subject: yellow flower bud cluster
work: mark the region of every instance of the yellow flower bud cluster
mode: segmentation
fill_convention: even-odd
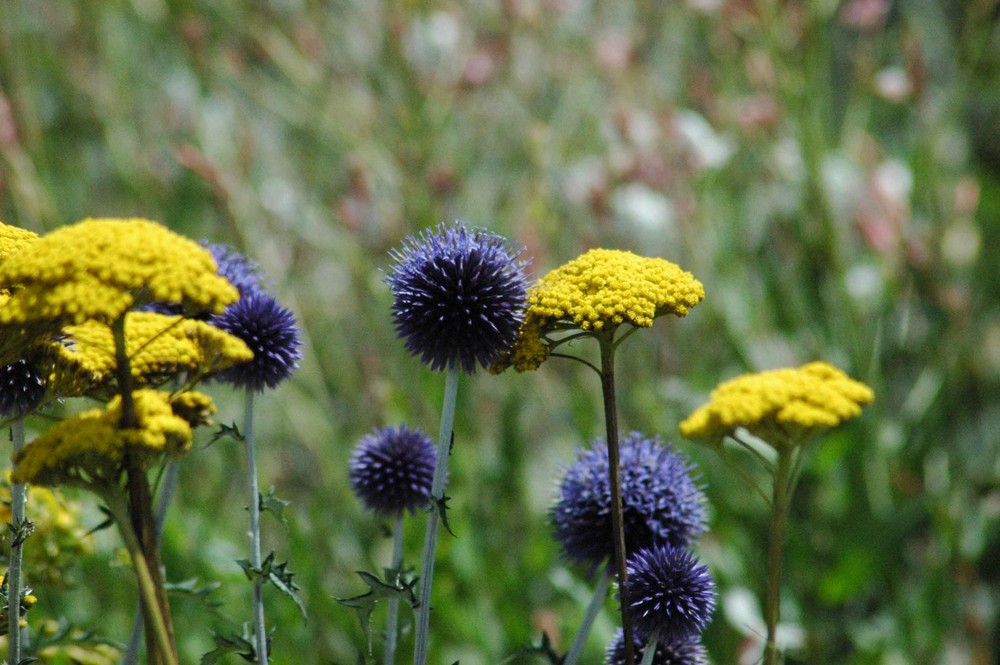
[[[520,371],[535,369],[546,359],[548,351],[543,338],[548,332],[573,328],[585,331],[606,331],[625,323],[640,327],[650,327],[656,317],[667,313],[684,316],[705,297],[704,287],[692,274],[664,259],[642,257],[627,251],[603,249],[593,249],[544,276],[528,293],[528,307],[523,325],[509,357],[493,369],[498,370],[511,365]]]
[[[53,588],[68,585],[67,573],[75,559],[91,551],[92,542],[81,522],[81,505],[54,490],[43,487],[35,487],[27,495],[26,512],[35,526],[30,537],[25,542],[25,559],[31,562],[31,582],[34,587]],[[8,524],[14,521],[11,511],[11,489],[9,475],[0,481],[0,523]]]
[[[58,229],[23,246],[0,264],[0,287],[10,290],[11,297],[0,312],[0,324],[28,324],[41,321],[56,321],[78,324],[90,318],[110,324],[130,308],[154,301],[181,304],[190,311],[219,311],[238,298],[238,292],[226,279],[216,274],[217,266],[208,250],[154,222],[142,219],[88,219]]]
[[[120,428],[121,412],[121,398],[117,397],[110,401],[106,409],[94,409],[63,420],[23,448],[16,456],[12,481],[51,486],[66,483],[115,482],[119,476],[126,450],[142,459],[153,460],[161,455],[180,456],[187,452],[191,444],[192,424],[184,417],[194,413],[199,414],[198,424],[204,420],[204,414],[215,411],[209,397],[195,393],[189,393],[178,412],[174,410],[169,393],[145,389],[133,392],[134,410],[138,426],[134,428]]]
[[[801,445],[821,432],[860,415],[862,407],[873,402],[874,394],[870,387],[849,377],[842,371],[825,362],[813,362],[798,368],[787,368],[742,375],[719,385],[711,394],[709,403],[696,410],[679,425],[683,436],[704,439],[715,444],[742,428],[775,447]]]
[[[131,372],[137,386],[155,385],[184,373],[200,376],[214,373],[231,366],[252,360],[253,353],[242,340],[203,321],[149,312],[129,312],[125,319],[126,351],[130,360]],[[61,358],[80,368],[82,374],[88,375],[100,387],[113,387],[117,366],[113,333],[108,325],[95,321],[87,321],[78,325],[67,326],[64,331],[68,336]]]

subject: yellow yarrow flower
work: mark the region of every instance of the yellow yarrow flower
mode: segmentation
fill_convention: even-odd
[[[109,324],[118,319],[126,310],[152,302],[179,303],[189,310],[221,312],[225,306],[238,298],[238,292],[226,279],[216,274],[217,265],[207,249],[155,222],[142,219],[88,219],[60,228],[31,242],[9,256],[0,266],[0,287],[10,290],[12,296],[0,312],[0,324],[27,324],[44,320],[78,324],[90,318]]]
[[[203,376],[253,359],[253,353],[242,340],[203,321],[149,312],[129,312],[125,318],[126,351],[129,357],[131,372],[137,386],[155,385],[184,373]],[[108,325],[95,321],[87,321],[78,325],[66,326],[67,344],[61,354],[63,359],[78,366],[82,372],[90,376],[99,388],[113,388],[117,366],[113,333]]]
[[[593,249],[547,274],[529,291],[527,313],[518,338],[509,358],[499,365],[498,370],[511,365],[520,371],[536,369],[549,353],[544,335],[556,330],[607,331],[626,323],[639,327],[650,327],[656,317],[669,313],[683,317],[705,297],[704,287],[692,274],[664,259],[642,257],[625,250]]]
[[[4,262],[8,256],[38,238],[36,233],[0,222],[0,263]]]
[[[138,427],[125,429],[119,427],[121,416],[121,397],[116,397],[103,409],[90,410],[64,420],[24,447],[16,456],[12,481],[51,486],[67,483],[87,485],[93,482],[117,482],[126,451],[146,462],[162,455],[179,456],[187,452],[191,445],[192,427],[204,421],[204,414],[215,410],[209,397],[196,393],[188,393],[177,413],[172,406],[170,394],[148,389],[133,392],[134,409]],[[184,418],[194,413],[200,414],[198,420],[193,423]]]
[[[801,445],[820,433],[860,414],[862,407],[873,402],[874,393],[870,387],[849,377],[842,371],[825,362],[813,362],[798,368],[787,368],[742,375],[719,385],[711,394],[709,403],[699,408],[680,424],[680,432],[687,437],[705,439],[714,444],[742,428],[775,447]]]

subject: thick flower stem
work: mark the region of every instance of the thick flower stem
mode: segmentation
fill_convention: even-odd
[[[388,602],[388,615],[386,633],[384,665],[394,665],[395,654],[398,640],[399,597],[391,597]],[[396,517],[393,527],[393,550],[390,570],[392,575],[398,576],[402,567],[403,549],[403,511]]]
[[[262,564],[260,522],[260,500],[255,455],[254,431],[253,427],[254,391],[248,387],[245,393],[244,440],[246,447],[247,473],[249,489],[250,546],[250,562],[253,570],[260,570]],[[253,577],[252,596],[255,651],[257,655],[256,662],[262,665],[268,662],[267,637],[263,597],[263,579],[258,573]]]
[[[776,633],[779,617],[782,560],[790,499],[790,483],[792,471],[792,458],[794,449],[788,446],[782,446],[777,449],[778,457],[774,478],[772,510],[769,532],[766,587],[764,612],[767,629],[767,638],[764,654],[764,665],[776,665],[779,661]]]
[[[448,476],[448,465],[452,438],[460,369],[452,368],[446,371],[445,391],[437,450],[437,454],[431,492],[431,505],[428,517],[420,579],[420,591],[417,610],[417,622],[414,657],[414,665],[426,665],[428,656],[429,628],[431,605],[431,592],[438,530],[442,512],[445,508],[445,492]]]
[[[132,522],[126,502],[116,489],[112,488],[102,494],[108,509],[118,528],[135,569],[143,612],[146,618],[147,634],[152,637],[152,647],[149,651],[148,662],[161,662],[167,665],[178,665],[178,659],[167,627],[166,618],[159,603],[157,587],[136,533],[132,527]]]
[[[22,529],[25,517],[26,485],[14,482],[11,486],[11,509],[14,534],[9,556],[8,587],[9,662],[16,665],[22,661],[22,645],[20,623],[20,602],[22,591],[22,568],[23,538]],[[11,426],[14,456],[23,447],[25,440],[23,419],[17,419]]]
[[[176,663],[177,656],[174,644],[173,626],[164,584],[152,507],[152,497],[146,472],[141,462],[126,452],[124,462],[129,505],[130,530],[135,536],[144,561],[144,566],[153,583],[153,589],[162,628],[166,631],[169,654],[161,652],[157,636],[151,634],[152,627],[147,619],[147,657],[152,665],[169,661],[170,656]],[[133,393],[133,381],[125,333],[125,314],[113,322],[112,327],[116,356],[116,371],[121,411],[119,429],[136,429],[139,423],[135,409]]]
[[[601,572],[595,585],[593,596],[568,652],[563,661],[563,665],[576,665],[582,654],[593,624],[604,603],[610,586],[611,575],[610,566],[601,566]]]
[[[614,545],[615,565],[619,591],[623,591],[627,582],[626,555],[624,533],[620,465],[618,421],[615,390],[614,367],[615,346],[612,332],[596,335],[600,345],[601,367],[601,383],[606,422],[606,434],[608,453],[609,483],[611,503],[612,536]],[[626,665],[634,665],[635,661],[631,621],[627,605],[621,603],[621,615],[624,638]]]

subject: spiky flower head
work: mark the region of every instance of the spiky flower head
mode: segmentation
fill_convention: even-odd
[[[242,296],[259,291],[264,287],[265,277],[262,269],[258,263],[232,246],[222,243],[209,243],[204,241],[200,242],[211,254],[217,265],[217,274],[227,279],[232,285],[236,287]]]
[[[707,567],[685,548],[668,545],[657,545],[647,549],[642,549],[630,555],[627,561],[627,581],[619,599],[628,606],[637,638],[648,641],[654,635],[668,643],[682,641],[699,635],[708,624],[716,604],[715,584]]]
[[[706,499],[693,474],[694,467],[669,445],[664,445],[658,437],[649,438],[633,431],[620,441],[620,468],[626,553],[658,544],[686,546],[705,531]],[[551,521],[564,555],[572,562],[595,567],[605,561],[611,561],[614,554],[611,515],[611,500],[606,442],[598,438],[590,448],[578,449],[576,460],[568,469],[559,485],[557,499],[551,511]]]
[[[694,637],[672,642],[658,640],[651,665],[708,665],[707,653],[699,638]],[[626,661],[624,635],[622,629],[618,629],[613,640],[608,646],[605,657],[605,665],[625,665]],[[636,660],[640,660],[644,657],[648,642],[639,639],[633,635],[634,645],[634,652]]]
[[[775,447],[801,445],[826,430],[860,415],[862,407],[873,402],[874,393],[870,387],[849,377],[842,371],[825,362],[812,362],[798,368],[786,368],[742,375],[719,385],[711,394],[709,403],[699,408],[679,424],[683,436],[702,439],[717,445],[724,437],[734,435],[740,427]]]
[[[187,452],[191,445],[192,427],[203,423],[215,407],[207,396],[194,392],[184,393],[184,399],[174,398],[168,393],[143,388],[132,393],[137,427],[121,428],[121,398],[116,396],[103,408],[87,411],[63,420],[21,449],[15,457],[12,478],[14,482],[52,486],[66,483],[84,485],[94,482],[116,483],[122,472],[126,450],[136,459],[147,465],[164,455],[179,456]]]
[[[211,324],[242,340],[253,353],[253,359],[237,364],[217,374],[217,380],[239,387],[261,392],[265,387],[273,388],[293,374],[302,356],[300,332],[294,316],[291,311],[281,306],[274,297],[260,290],[245,295],[210,320]]]
[[[363,437],[353,453],[349,466],[349,477],[352,488],[366,508],[380,515],[391,516],[400,514],[405,510],[412,512],[429,503],[436,458],[436,449],[432,439],[419,430],[403,426],[380,428]]]
[[[493,369],[498,372],[511,365],[519,371],[536,369],[547,357],[550,344],[549,333],[575,329],[583,331],[612,331],[624,323],[639,327],[650,327],[656,317],[669,313],[682,317],[705,297],[704,287],[692,274],[664,259],[642,257],[627,251],[603,249],[593,249],[545,275],[529,292],[527,310],[523,326],[511,352]]]
[[[434,370],[456,369],[473,374],[478,367],[488,368],[513,344],[523,320],[526,297],[525,262],[517,260],[525,249],[487,230],[471,228],[457,221],[453,226],[441,225],[406,239],[401,248],[391,251],[390,256],[395,262],[386,279],[394,298],[392,309],[395,327],[407,350]]]
[[[21,359],[13,363],[0,367],[0,418],[19,417],[31,411],[41,404],[46,394],[46,384],[45,377],[41,369],[27,360]]]
[[[219,311],[239,296],[236,289],[216,273],[216,265],[209,252],[197,244],[152,221],[141,219],[88,219],[78,223],[60,228],[27,244],[0,263],[0,287],[8,289],[12,295],[0,312],[0,324],[29,324],[41,322],[79,323],[89,318],[111,324],[129,310],[156,301],[181,304],[186,312]]]

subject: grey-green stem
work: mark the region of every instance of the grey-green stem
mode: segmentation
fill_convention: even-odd
[[[245,392],[244,439],[246,448],[247,474],[249,490],[250,550],[250,562],[253,570],[260,570],[262,564],[260,522],[260,501],[256,462],[253,421],[254,403],[254,391],[248,387]],[[255,648],[258,664],[263,665],[268,662],[267,641],[263,595],[263,578],[255,573],[252,585],[252,604]]]
[[[440,520],[440,513],[444,508],[444,491],[447,486],[449,457],[453,430],[460,369],[452,368],[446,371],[444,403],[443,404],[434,475],[432,480],[431,505],[428,517],[421,570],[414,655],[414,665],[426,665],[428,656],[431,594],[436,546]]]
[[[384,665],[394,665],[395,655],[398,639],[399,598],[394,596],[389,599],[388,608],[387,631],[385,645],[385,660]],[[393,530],[393,547],[391,565],[392,574],[397,576],[396,582],[402,566],[403,550],[403,512],[400,512],[394,521]]]
[[[589,604],[585,615],[577,631],[569,650],[566,655],[562,665],[576,665],[582,654],[594,622],[604,604],[610,585],[611,577],[610,564],[601,566],[600,573],[595,586],[592,598]]]
[[[8,585],[8,607],[9,645],[10,663],[17,664],[22,661],[22,639],[20,605],[23,584],[22,577],[23,542],[19,542],[25,517],[26,485],[14,482],[11,486],[12,507],[11,505],[12,520],[15,530],[15,539],[12,543],[9,558]],[[24,445],[25,436],[23,419],[18,419],[11,424],[13,451],[15,456]]]

